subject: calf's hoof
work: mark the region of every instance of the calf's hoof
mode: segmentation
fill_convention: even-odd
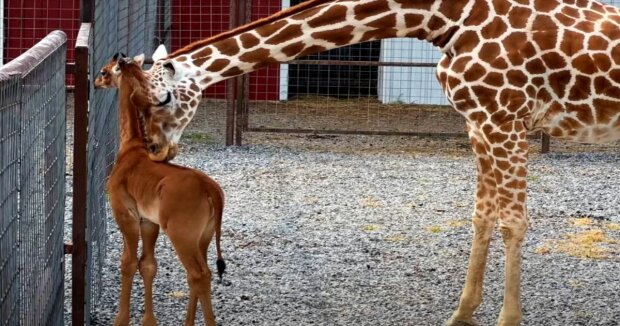
[[[446,326],[479,326],[478,322],[473,318],[472,318],[465,320],[461,319],[457,319],[453,317],[454,318],[450,318],[446,323]]]
[[[145,326],[156,326],[157,324],[156,319],[154,315],[145,315],[142,320],[142,325]]]

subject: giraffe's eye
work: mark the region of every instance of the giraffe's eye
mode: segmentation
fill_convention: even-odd
[[[164,64],[163,67],[169,70],[174,76],[175,72],[175,69],[173,64],[169,62],[168,62]]]
[[[106,77],[107,76],[107,72],[102,70],[100,73],[102,77]]]

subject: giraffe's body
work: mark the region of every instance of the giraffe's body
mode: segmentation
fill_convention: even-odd
[[[589,0],[347,0],[336,1],[314,0],[257,22],[188,46],[155,63],[149,72],[159,99],[181,79],[192,77],[202,89],[219,81],[255,70],[266,65],[288,61],[301,56],[360,42],[395,37],[414,37],[432,42],[444,53],[437,70],[438,78],[453,107],[465,117],[478,166],[476,201],[473,217],[474,235],[467,277],[459,306],[448,323],[454,325],[474,324],[473,313],[481,302],[483,276],[488,248],[493,227],[498,220],[506,248],[506,271],[504,301],[499,320],[499,325],[515,325],[521,321],[520,290],[521,247],[527,226],[526,209],[526,183],[528,144],[526,135],[529,131],[542,130],[553,136],[576,141],[593,142],[613,141],[620,138],[620,15],[617,8]]]

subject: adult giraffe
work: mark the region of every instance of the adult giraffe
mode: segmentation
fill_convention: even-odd
[[[228,32],[189,45],[156,62],[148,73],[157,98],[164,98],[177,81],[187,77],[195,78],[203,89],[219,81],[256,70],[261,67],[329,49],[366,41],[395,37],[412,37],[432,42],[444,53],[437,70],[438,79],[453,107],[465,117],[478,168],[475,210],[473,216],[474,236],[466,279],[458,308],[448,321],[448,325],[475,325],[473,314],[481,302],[483,277],[491,234],[498,220],[505,247],[505,288],[503,305],[498,321],[498,325],[516,325],[521,321],[520,286],[522,242],[527,228],[526,207],[526,184],[528,145],[526,133],[540,129],[553,136],[575,141],[592,142],[614,141],[620,138],[620,16],[617,8],[589,0],[346,0],[335,1],[313,0]]]

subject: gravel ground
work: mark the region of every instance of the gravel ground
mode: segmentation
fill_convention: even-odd
[[[442,325],[456,306],[465,274],[472,233],[468,220],[473,209],[475,166],[466,139],[432,140],[407,137],[271,135],[267,134],[248,134],[246,146],[229,148],[203,143],[188,135],[177,163],[201,169],[221,183],[227,197],[223,227],[223,250],[228,266],[226,278],[232,285],[213,284],[213,300],[218,324],[227,326],[248,325]],[[599,146],[566,146],[554,143],[555,152],[547,155],[532,154],[530,164],[529,208],[531,227],[524,245],[523,294],[524,325],[618,325],[620,321],[620,242],[619,145]],[[155,284],[155,312],[161,325],[181,325],[184,318],[187,299],[185,274],[166,237],[161,236],[157,250],[159,269]],[[491,248],[485,283],[484,300],[476,315],[482,325],[494,325],[502,302],[503,258],[501,240],[496,234]],[[116,312],[120,286],[118,264],[122,240],[112,220],[109,229],[109,246],[102,304],[95,317],[99,325],[110,325]],[[606,237],[600,244],[604,258],[593,260],[561,253],[557,240],[568,239],[568,234],[601,230]],[[136,274],[132,305],[132,324],[138,325],[143,307],[141,277]],[[213,244],[208,259],[214,266]]]

